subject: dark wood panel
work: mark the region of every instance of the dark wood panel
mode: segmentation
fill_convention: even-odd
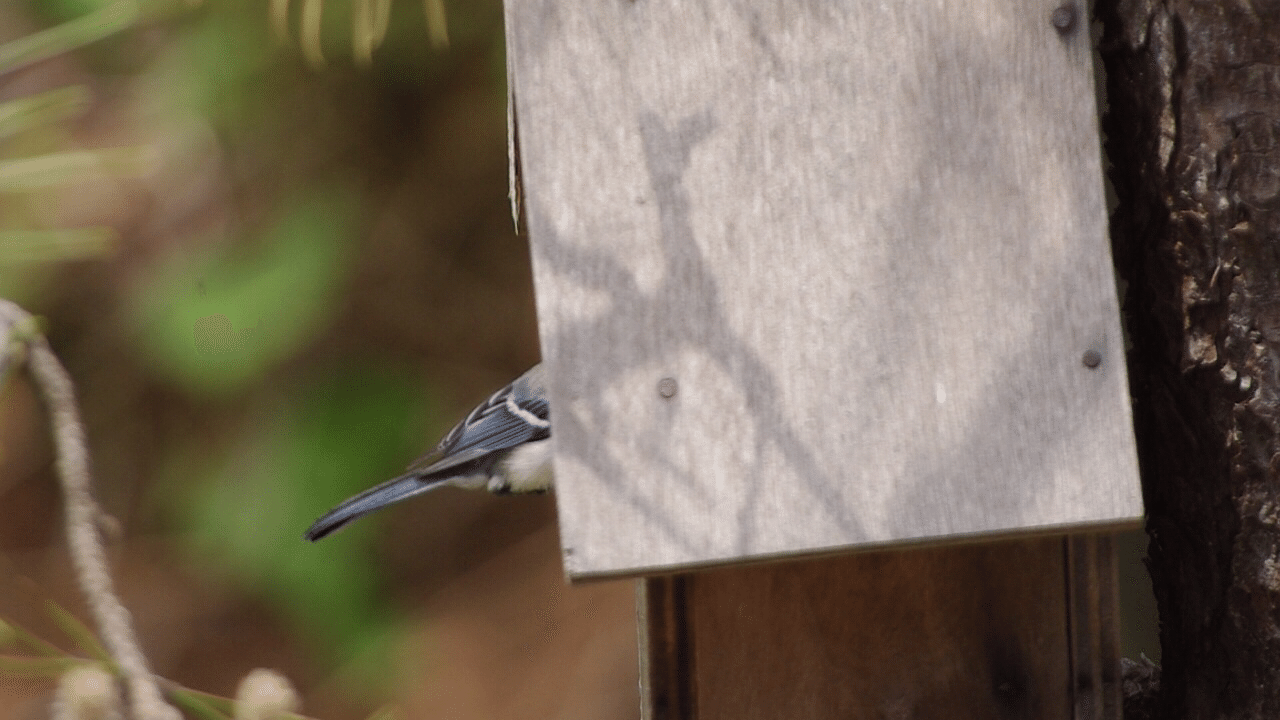
[[[1113,570],[1107,538],[1050,537],[792,561],[647,579],[640,604],[646,619],[645,717],[655,720],[824,720],[838,718],[911,718],[915,720],[1118,718]]]

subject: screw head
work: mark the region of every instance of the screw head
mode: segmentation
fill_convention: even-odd
[[[1076,6],[1072,3],[1066,3],[1056,8],[1051,15],[1051,23],[1058,32],[1065,35],[1073,29],[1077,20],[1077,11]]]
[[[1102,355],[1097,349],[1088,349],[1083,355],[1082,360],[1083,364],[1090,369],[1096,368],[1102,363]]]
[[[668,399],[672,398],[678,392],[678,385],[676,380],[671,377],[665,377],[660,380],[658,384],[658,392],[661,397]]]

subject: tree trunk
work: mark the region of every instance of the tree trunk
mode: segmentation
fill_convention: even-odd
[[[1103,123],[1119,205],[1111,219],[1116,261],[1124,284],[1126,323],[1131,335],[1130,374],[1150,540],[1148,563],[1160,612],[1163,676],[1154,711],[1162,718],[1262,718],[1280,714],[1280,379],[1280,53],[1280,4],[1273,0],[1100,0],[1096,9],[1105,29],[1102,43],[1109,107]]]

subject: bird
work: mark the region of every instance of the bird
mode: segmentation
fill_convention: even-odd
[[[443,437],[435,449],[411,465],[405,473],[343,501],[313,523],[303,537],[314,542],[363,516],[411,497],[445,486],[487,490],[495,494],[547,492],[552,485],[549,405],[544,371],[540,362],[476,407]]]

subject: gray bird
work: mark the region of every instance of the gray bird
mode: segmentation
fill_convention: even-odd
[[[473,410],[443,438],[435,450],[412,465],[406,473],[344,501],[316,521],[305,533],[307,540],[316,541],[357,518],[413,496],[446,486],[488,490],[496,494],[544,492],[552,485],[549,408],[543,371],[539,363]]]

